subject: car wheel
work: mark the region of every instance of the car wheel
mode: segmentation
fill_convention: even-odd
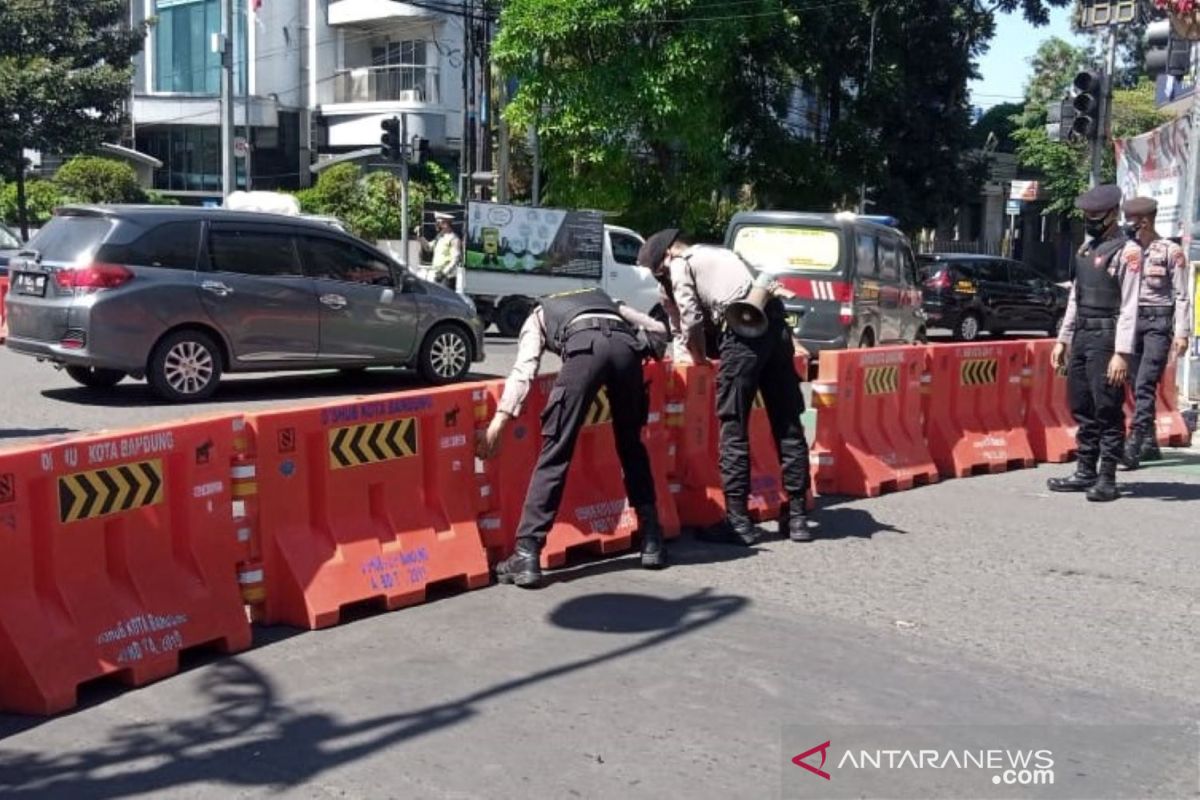
[[[496,312],[494,321],[500,334],[506,337],[516,337],[529,314],[532,306],[524,299],[513,299],[504,302]]]
[[[461,379],[468,373],[472,356],[472,344],[466,333],[456,326],[449,324],[443,324],[435,327],[426,337],[420,350],[418,368],[423,379],[429,383],[437,385],[450,383]]]
[[[68,375],[78,383],[86,387],[96,389],[107,389],[113,387],[126,377],[126,373],[118,370],[80,366],[68,366],[65,370]]]
[[[955,329],[955,337],[961,341],[974,341],[978,339],[981,332],[980,320],[975,314],[966,314],[960,320]]]
[[[210,336],[202,332],[193,330],[183,330],[169,335],[159,342],[151,355],[147,378],[153,390],[161,397],[172,402],[192,402],[207,399],[216,391],[222,372],[221,353]]]
[[[875,339],[873,331],[871,329],[867,329],[861,334],[858,346],[861,349],[868,349],[874,347],[875,343]]]

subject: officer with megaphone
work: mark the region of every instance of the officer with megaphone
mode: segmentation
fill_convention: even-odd
[[[657,277],[675,334],[696,364],[706,364],[705,325],[717,328],[717,414],[720,425],[719,465],[724,489],[726,516],[723,524],[700,534],[705,539],[751,545],[761,536],[751,520],[748,507],[751,479],[748,426],[755,395],[761,393],[777,447],[788,502],[781,508],[780,528],[792,541],[805,542],[814,538],[805,503],[809,482],[809,450],[800,418],[805,406],[794,362],[796,350],[780,298],[794,295],[765,275],[758,276],[741,257],[728,248],[689,244],[676,229],[666,229],[651,236],[638,253],[638,263]]]

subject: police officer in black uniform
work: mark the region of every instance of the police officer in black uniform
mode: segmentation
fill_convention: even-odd
[[[661,356],[667,330],[661,323],[616,301],[597,288],[544,297],[524,323],[518,339],[518,355],[495,414],[479,446],[479,457],[488,458],[496,452],[504,426],[519,414],[546,349],[560,356],[562,363],[541,419],[543,444],[530,484],[516,536],[516,553],[495,568],[500,581],[528,588],[541,583],[540,552],[559,510],[573,449],[586,414],[602,386],[610,399],[613,431],[628,499],[637,516],[641,540],[641,562],[645,568],[659,568],[666,564],[666,553],[656,509],[656,496],[650,462],[640,434],[648,415],[648,398],[641,368],[645,355]]]
[[[1050,479],[1047,487],[1054,492],[1086,492],[1089,501],[1113,501],[1119,496],[1114,476],[1123,454],[1125,427],[1124,407],[1125,385],[1135,332],[1142,253],[1140,246],[1125,237],[1119,226],[1120,189],[1112,185],[1102,185],[1082,194],[1075,203],[1084,214],[1088,239],[1076,254],[1074,281],[1058,341],[1050,358],[1056,370],[1068,363],[1068,399],[1078,426],[1077,438],[1078,466],[1070,477]]]

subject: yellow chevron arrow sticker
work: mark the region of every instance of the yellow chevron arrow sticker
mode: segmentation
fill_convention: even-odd
[[[996,383],[998,368],[998,359],[992,358],[988,359],[965,359],[960,362],[960,382],[962,386],[988,385]]]
[[[895,365],[890,366],[868,367],[864,373],[864,390],[866,395],[880,395],[893,393],[897,391],[899,383],[899,367]]]
[[[164,496],[164,483],[161,459],[156,459],[62,476],[57,480],[60,522],[67,523],[107,516],[161,503]]]
[[[331,469],[341,469],[415,456],[419,453],[416,418],[409,417],[375,423],[370,423],[331,429],[328,434]]]

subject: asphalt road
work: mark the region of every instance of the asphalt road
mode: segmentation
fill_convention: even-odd
[[[188,655],[182,674],[136,692],[102,684],[84,690],[81,710],[49,720],[0,715],[0,797],[73,798],[162,797],[413,798],[711,798],[828,797],[845,784],[842,770],[827,784],[789,761],[826,737],[841,743],[840,725],[901,726],[905,736],[917,726],[947,748],[985,726],[1070,726],[1106,737],[1119,754],[1092,770],[1082,768],[1082,744],[1055,751],[1058,782],[1089,779],[1085,789],[1012,790],[1000,795],[987,780],[951,796],[1176,798],[1200,796],[1200,747],[1178,755],[1138,727],[1200,720],[1200,539],[1193,502],[1200,498],[1200,451],[1170,451],[1165,463],[1122,478],[1127,496],[1110,506],[1045,492],[1045,479],[1070,468],[1055,466],[956,481],[868,500],[821,499],[821,539],[806,546],[772,539],[752,550],[680,541],[669,570],[649,574],[628,557],[570,566],[539,592],[495,586],[391,613],[369,614],[320,633],[258,628],[257,648],[234,658]],[[4,354],[5,437],[170,419],[182,409],[152,405],[138,384],[86,402],[61,374]],[[258,407],[338,394],[392,391],[407,385],[403,377],[373,374],[348,385],[339,375],[234,379],[214,404],[187,411]],[[946,797],[946,777],[912,770],[892,774],[871,797]],[[484,372],[499,373],[510,356],[496,345]]]

